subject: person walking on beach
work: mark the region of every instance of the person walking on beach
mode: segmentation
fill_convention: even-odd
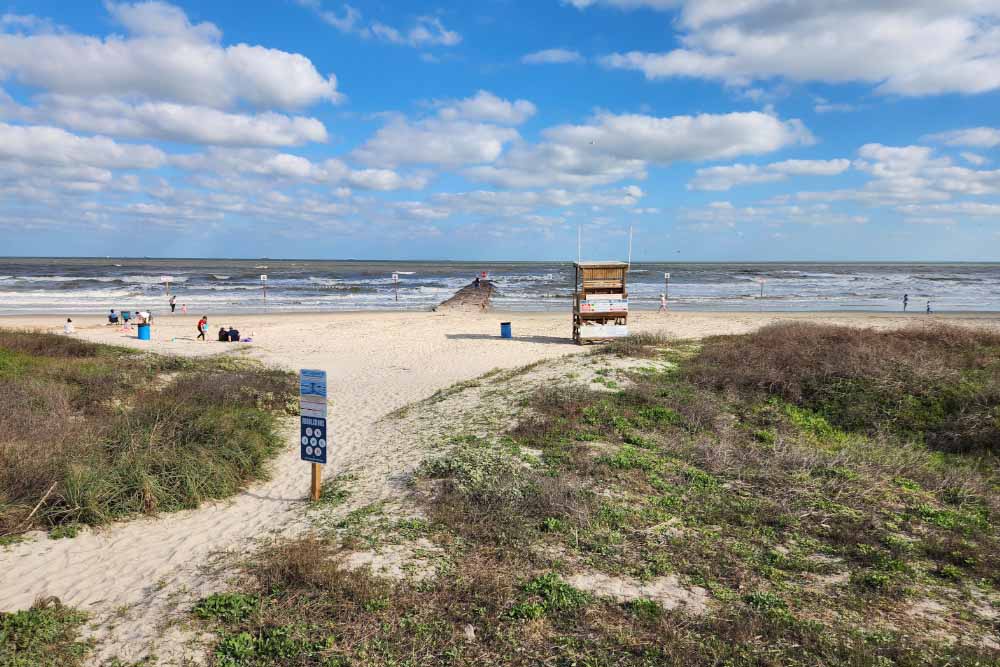
[[[187,308],[186,304],[182,304],[181,309],[181,313],[184,315],[188,314],[187,313]]]
[[[929,301],[927,301],[926,309],[926,313],[929,314],[933,313],[932,312],[931,306],[931,302]]]
[[[479,289],[480,285],[480,277],[477,275],[474,280],[474,284],[476,289]]]
[[[663,292],[660,295],[660,301],[659,312],[668,312],[666,296]]]
[[[176,308],[176,296],[172,294],[169,300],[169,304],[171,311],[171,313],[174,313]]]
[[[904,294],[903,301],[903,312],[907,312],[908,300],[908,294]]]
[[[207,316],[203,316],[197,323],[198,333],[197,339],[201,339],[202,341],[206,341],[205,337],[208,327],[208,320]]]

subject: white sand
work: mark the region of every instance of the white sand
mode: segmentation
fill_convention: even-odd
[[[567,341],[571,330],[569,314],[363,313],[210,316],[209,339],[221,324],[235,324],[243,334],[256,333],[253,345],[195,342],[196,314],[158,317],[152,341],[143,343],[94,317],[73,318],[80,338],[181,354],[210,354],[242,348],[246,354],[293,370],[304,367],[327,369],[329,376],[332,464],[325,469],[328,476],[348,468],[359,475],[356,487],[370,494],[389,489],[394,467],[413,451],[368,439],[376,422],[386,413],[425,397],[442,388],[498,367],[511,368],[542,359],[585,351]],[[275,461],[272,480],[255,486],[229,501],[208,504],[199,509],[116,524],[97,531],[87,530],[74,539],[51,540],[42,534],[0,552],[0,611],[27,608],[38,597],[51,595],[93,614],[101,643],[97,660],[116,655],[134,660],[154,648],[159,657],[176,658],[183,650],[175,644],[183,635],[176,630],[163,636],[162,625],[174,599],[185,599],[221,584],[209,569],[213,552],[251,550],[253,538],[298,527],[309,482],[309,466],[298,460],[296,434],[289,430],[289,448]],[[799,319],[891,328],[929,320],[923,315],[724,313],[634,313],[631,320],[633,331],[660,331],[680,338],[745,332],[776,320]],[[62,317],[0,318],[0,327],[36,327],[62,332]],[[999,315],[933,316],[968,325],[1000,328]],[[499,339],[499,321],[513,321],[514,340]]]

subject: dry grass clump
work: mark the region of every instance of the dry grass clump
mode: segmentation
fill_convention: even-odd
[[[294,395],[294,379],[287,373],[248,364],[217,360],[190,361],[83,343],[60,335],[0,332],[0,471],[0,536],[36,528],[79,523],[98,524],[135,513],[153,513],[197,506],[202,500],[229,496],[249,481],[263,476],[266,461],[281,445],[275,416]],[[157,380],[161,373],[171,373],[166,383]]]
[[[614,339],[601,345],[594,350],[593,354],[603,354],[634,357],[653,357],[658,355],[660,351],[669,345],[672,341],[667,335],[655,333],[633,334],[623,338]]]
[[[819,412],[840,428],[871,433],[881,430],[920,440],[945,451],[1000,453],[1000,334],[959,327],[942,325],[887,331],[798,323],[774,324],[748,336],[715,338],[705,341],[703,351],[687,367],[688,378],[702,386],[738,392],[770,394]]]

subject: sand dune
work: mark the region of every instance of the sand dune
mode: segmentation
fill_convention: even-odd
[[[331,440],[334,445],[326,475],[348,470],[358,474],[358,493],[383,494],[395,467],[408,467],[412,451],[369,438],[377,421],[390,411],[426,397],[437,390],[498,367],[509,368],[543,359],[587,350],[571,344],[569,314],[488,313],[347,313],[321,314],[211,316],[209,331],[234,323],[244,334],[255,333],[253,345],[195,342],[196,314],[159,317],[151,342],[139,342],[94,318],[74,318],[79,338],[183,354],[235,353],[248,355],[287,368],[324,368],[329,374]],[[252,549],[254,538],[274,532],[293,532],[302,526],[302,509],[309,482],[309,465],[300,462],[291,424],[288,447],[274,463],[272,480],[253,487],[229,501],[208,504],[196,510],[131,521],[63,540],[51,540],[42,534],[0,552],[0,610],[24,609],[39,597],[53,595],[94,615],[101,644],[97,659],[113,656],[135,659],[153,647],[161,658],[183,654],[180,631],[165,632],[161,627],[174,602],[219,585],[219,577],[208,568],[214,552]],[[796,319],[892,328],[926,321],[924,316],[854,314],[690,313],[664,315],[641,313],[633,315],[633,329],[688,337],[745,332],[772,321]],[[0,326],[62,328],[62,317],[0,318]],[[1000,328],[1000,316],[994,315],[934,316],[959,323]],[[507,341],[498,337],[500,320],[512,320],[515,338]]]

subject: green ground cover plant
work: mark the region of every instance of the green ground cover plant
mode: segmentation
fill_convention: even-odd
[[[77,635],[80,627],[86,620],[85,614],[63,606],[53,599],[38,602],[30,609],[9,613],[0,612],[0,667],[74,667],[81,665],[90,648],[89,644],[78,640]]]
[[[81,525],[96,525],[138,514],[149,514],[195,507],[204,500],[229,496],[266,474],[266,463],[283,445],[279,430],[280,414],[293,406],[295,387],[293,375],[248,361],[229,358],[187,359],[89,343],[68,337],[34,332],[0,331],[0,502],[0,535],[11,536],[34,528],[51,528],[55,537],[72,537]]]
[[[1000,664],[996,449],[997,425],[984,418],[999,405],[993,391],[996,336],[946,328],[884,333],[786,325],[747,336],[710,339],[702,346],[650,338],[599,349],[598,354],[670,360],[652,370],[614,371],[615,391],[570,385],[543,388],[524,401],[530,415],[507,432],[454,437],[445,452],[424,463],[413,482],[414,496],[425,516],[419,533],[447,556],[448,569],[437,578],[396,581],[344,566],[344,541],[336,532],[276,545],[248,564],[241,615],[208,619],[220,637],[211,659],[228,667],[287,665],[577,665],[598,666],[709,665],[975,666]],[[667,578],[705,594],[707,609],[670,608],[644,595],[622,603],[577,587],[577,575],[594,575],[650,584]],[[845,378],[870,383],[856,406],[840,396]],[[963,408],[951,399],[959,389],[972,398]],[[355,532],[370,513],[349,522]]]

